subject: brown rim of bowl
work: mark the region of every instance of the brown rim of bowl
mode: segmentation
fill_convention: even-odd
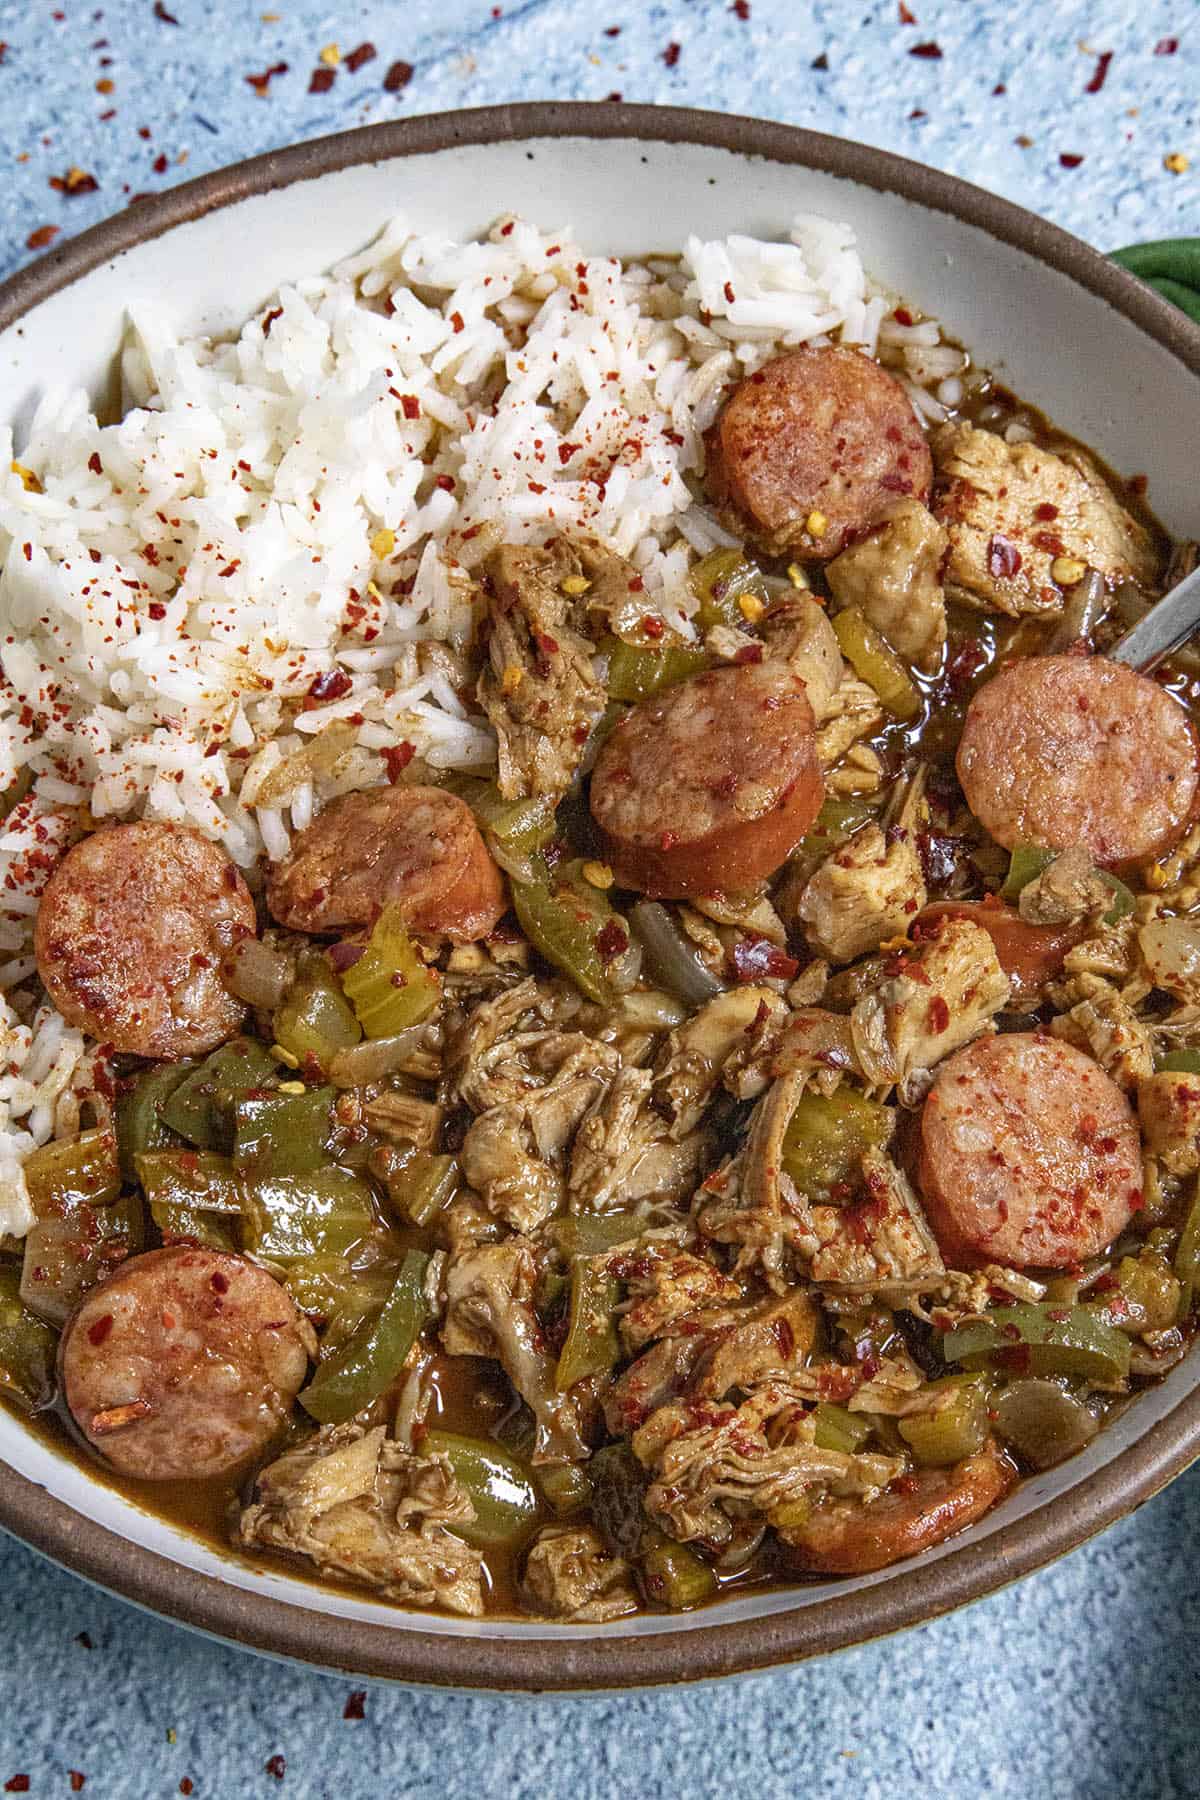
[[[1194,1391],[1098,1473],[1025,1518],[925,1565],[919,1561],[874,1586],[770,1617],[635,1638],[481,1639],[359,1622],[259,1595],[187,1569],[106,1529],[0,1463],[0,1527],[84,1578],[154,1613],[257,1651],[357,1676],[476,1691],[581,1692],[687,1682],[767,1669],[853,1646],[939,1616],[1038,1569],[1132,1511],[1200,1456],[1200,1391]],[[789,126],[706,111],[604,103],[527,103],[410,118],[317,139],[255,158],[146,199],[45,255],[0,286],[0,331],[8,328],[41,302],[123,252],[226,205],[355,165],[473,145],[564,137],[640,139],[723,149],[843,177],[957,217],[1048,265],[1109,304],[1199,376],[1200,329],[1132,275],[1062,229],[955,177],[863,145]]]

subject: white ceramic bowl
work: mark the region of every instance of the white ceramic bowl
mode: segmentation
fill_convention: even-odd
[[[101,402],[109,395],[126,304],[150,294],[186,334],[232,330],[282,282],[320,269],[369,240],[390,216],[402,212],[417,229],[472,235],[505,209],[571,229],[589,248],[632,255],[676,248],[687,231],[780,236],[800,208],[852,221],[871,272],[939,318],[1009,384],[1125,473],[1146,472],[1153,505],[1174,533],[1200,536],[1193,470],[1200,433],[1200,331],[1127,275],[1066,234],[965,184],[872,150],[784,127],[710,114],[614,106],[540,105],[418,119],[332,138],[259,159],[148,200],[52,253],[0,289],[0,405],[19,428],[47,384],[86,384]],[[358,1673],[469,1688],[571,1690],[695,1679],[794,1660],[926,1619],[1046,1562],[1145,1499],[1200,1452],[1200,1360],[1190,1357],[1068,1464],[1029,1480],[979,1525],[920,1559],[865,1578],[736,1595],[692,1616],[644,1616],[597,1628],[413,1614],[228,1558],[134,1505],[0,1411],[0,1524],[86,1577],[169,1616],[256,1648]]]

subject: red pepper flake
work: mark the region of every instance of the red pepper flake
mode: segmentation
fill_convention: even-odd
[[[606,101],[620,103],[623,98],[623,93],[619,90],[615,90],[608,93],[605,97]]]
[[[27,1773],[19,1773],[13,1775],[4,1785],[4,1793],[29,1793],[31,1784],[30,1777]]]
[[[1127,488],[1132,495],[1140,498],[1145,496],[1148,490],[1149,481],[1147,474],[1139,473],[1129,477],[1126,483]]]
[[[100,185],[94,176],[77,167],[71,167],[63,177],[54,176],[48,180],[51,188],[69,197],[97,191]]]
[[[152,165],[153,171],[157,174],[164,174],[167,170],[169,165],[167,157],[165,153],[160,153],[154,160]]]
[[[103,472],[100,457],[98,452],[93,452],[89,457],[87,465],[90,471],[99,476]]]
[[[647,614],[641,619],[641,628],[645,636],[656,642],[664,636],[665,628],[664,622],[653,615]]]
[[[899,24],[906,26],[918,24],[916,16],[905,3],[905,0],[898,0],[898,8]]]
[[[273,324],[276,319],[282,316],[283,310],[280,306],[268,312],[264,317],[262,325],[262,330],[264,337],[269,336]]]
[[[1157,56],[1167,56],[1174,55],[1178,50],[1180,40],[1176,37],[1165,37],[1156,43],[1153,54]]]
[[[415,395],[407,394],[401,396],[400,401],[403,416],[408,420],[414,420],[420,417],[421,411],[419,399]]]
[[[87,1779],[85,1774],[77,1770],[68,1770],[71,1792],[78,1793],[82,1791],[85,1785]]]
[[[179,1787],[179,1792],[185,1796],[190,1796],[194,1790],[194,1783],[190,1777],[185,1776],[180,1780]]]
[[[179,21],[177,17],[168,11],[162,0],[155,0],[153,11],[153,16],[160,22],[178,27]]]
[[[223,1272],[216,1270],[210,1277],[210,1285],[217,1294],[226,1294],[229,1289],[229,1279]]]
[[[681,53],[681,45],[675,41],[670,41],[662,53],[662,59],[667,68],[674,68],[678,63]]]
[[[75,1636],[75,1641],[81,1648],[91,1651],[94,1647],[94,1643],[89,1633],[84,1630]]]
[[[383,747],[382,754],[389,782],[394,785],[398,782],[401,774],[411,762],[415,754],[415,747],[411,742],[405,741],[397,745]]]
[[[89,1328],[87,1334],[89,1343],[94,1347],[100,1347],[110,1335],[114,1321],[113,1315],[109,1313],[104,1315],[93,1323]]]
[[[604,29],[604,36],[611,38],[617,38],[621,33],[622,27],[619,25],[612,25]]]
[[[331,945],[328,954],[330,964],[336,972],[343,973],[357,963],[365,952],[366,945],[346,941]]]
[[[333,87],[336,76],[336,70],[325,66],[319,66],[312,71],[307,92],[313,94],[319,94],[327,92]]]
[[[999,82],[993,88],[991,92],[994,97],[1002,96],[1007,93],[1007,88],[1005,82]]]
[[[908,54],[914,57],[927,60],[940,60],[943,56],[943,52],[938,42],[930,40],[914,45],[909,49]]]
[[[950,1015],[948,1005],[945,999],[940,996],[936,996],[929,1002],[928,1013],[928,1027],[931,1033],[938,1035],[943,1033],[948,1029],[950,1022]]]
[[[465,327],[464,321],[460,312],[456,311],[450,315],[450,321],[455,334],[461,333]]]
[[[735,940],[730,955],[736,979],[742,983],[755,982],[765,978],[792,980],[796,974],[800,964],[768,939],[746,937]]]
[[[37,228],[30,233],[26,241],[27,248],[31,250],[39,250],[48,246],[59,233],[62,228],[52,224],[47,224]]]
[[[828,72],[830,66],[827,53],[823,52],[811,61],[810,66],[811,69],[818,72]]]
[[[740,21],[745,22],[749,21],[751,14],[750,0],[733,0],[730,10]]]
[[[365,41],[359,45],[344,58],[345,65],[351,73],[355,73],[367,63],[375,59],[377,55],[376,47],[369,41]]]
[[[339,669],[321,673],[314,678],[307,691],[307,698],[317,704],[342,698],[352,690],[352,678],[344,671]]]
[[[1021,554],[1015,545],[999,533],[992,536],[989,542],[987,556],[989,573],[996,579],[1015,577],[1022,565]]]
[[[247,84],[251,86],[259,97],[267,97],[272,78],[288,73],[289,65],[285,62],[280,62],[269,67],[259,74],[248,75],[244,78]]]
[[[1034,518],[1042,522],[1050,522],[1059,516],[1059,507],[1049,502],[1038,503],[1034,510]]]
[[[606,923],[596,936],[596,949],[603,962],[608,963],[628,949],[629,941],[628,934],[617,920],[613,919]]]
[[[764,646],[760,643],[751,643],[737,650],[733,659],[735,664],[741,666],[759,664],[763,661],[764,653]]]
[[[1062,167],[1069,170],[1080,166],[1085,159],[1083,154],[1077,153],[1060,153],[1058,161]]]
[[[436,477],[435,485],[444,491],[451,493],[455,490],[455,483],[454,478],[447,474],[442,474]]]
[[[110,78],[104,77],[96,81],[95,86],[95,91],[103,95],[108,95],[113,93],[115,89],[115,82]]]
[[[1104,85],[1113,56],[1113,51],[1106,51],[1099,54],[1096,67],[1084,90],[1087,94],[1094,94],[1100,92]]]
[[[893,316],[900,325],[907,327],[911,327],[914,323],[914,317],[910,310],[902,306],[894,309]]]
[[[410,82],[415,72],[414,66],[402,59],[392,63],[384,78],[383,85],[385,92],[396,93],[402,91]]]
[[[362,1720],[365,1716],[365,1710],[366,1690],[355,1690],[349,1696],[345,1704],[343,1715],[343,1720]]]
[[[264,1766],[264,1771],[278,1781],[283,1781],[286,1771],[286,1759],[281,1753],[276,1753],[269,1758]]]

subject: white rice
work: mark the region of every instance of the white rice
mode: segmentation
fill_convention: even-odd
[[[407,742],[434,768],[486,768],[494,762],[493,732],[456,690],[446,655],[468,645],[473,622],[469,568],[494,543],[587,531],[635,563],[645,583],[648,609],[691,636],[690,556],[733,540],[693,496],[703,439],[729,386],[786,346],[835,339],[883,356],[905,380],[922,419],[943,418],[966,362],[929,319],[907,326],[867,278],[849,225],[801,215],[788,243],[688,238],[681,258],[625,266],[517,218],[500,219],[482,243],[415,235],[396,220],[370,248],[331,271],[287,287],[230,342],[179,338],[150,304],[134,305],[122,365],[124,418],[101,426],[82,391],[47,391],[22,446],[0,432],[1,789],[27,769],[34,785],[0,830],[0,987],[6,1071],[0,1079],[0,1234],[28,1228],[21,1158],[61,1126],[61,1096],[93,1073],[82,1039],[45,1006],[30,1021],[30,924],[49,868],[78,829],[81,806],[97,821],[144,817],[183,822],[220,841],[243,868],[280,855],[333,793],[386,780],[385,749]],[[350,722],[355,746],[335,780],[298,775],[256,806],[267,777],[333,721]]]

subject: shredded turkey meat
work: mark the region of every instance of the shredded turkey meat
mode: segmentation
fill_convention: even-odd
[[[588,738],[606,705],[606,692],[593,667],[594,646],[575,626],[576,607],[562,589],[569,574],[559,554],[531,546],[501,545],[486,564],[488,665],[478,682],[478,698],[498,738],[499,786],[503,798],[560,797],[571,784]]]
[[[897,971],[856,1002],[851,1015],[851,1029],[858,1058],[870,1084],[882,1089],[897,1085],[901,1100],[909,1104],[922,1096],[935,1065],[982,1033],[1008,1000],[1012,985],[1002,969],[991,936],[972,921],[950,917],[942,923],[936,937],[921,946],[915,956],[905,952],[898,960]]]
[[[416,1456],[388,1437],[382,1425],[368,1430],[355,1420],[345,1425],[326,1427],[264,1468],[256,1479],[253,1501],[242,1510],[237,1537],[244,1548],[267,1548],[306,1558],[323,1573],[365,1585],[389,1599],[419,1605],[439,1605],[469,1617],[483,1614],[481,1552],[453,1533],[453,1526],[474,1520],[475,1512],[444,1456]]]
[[[558,1525],[541,1529],[526,1556],[522,1587],[532,1613],[543,1617],[589,1623],[605,1623],[637,1609],[638,1597],[630,1564],[623,1558],[610,1554],[595,1528],[581,1525]]]
[[[948,544],[947,531],[918,500],[901,499],[884,518],[828,564],[826,573],[832,592],[842,606],[855,605],[900,655],[928,674],[938,669],[946,639],[946,617],[941,570]]]
[[[1098,921],[1112,907],[1113,893],[1083,847],[1074,847],[1058,854],[1041,873],[1023,887],[1018,898],[1018,909],[1022,920],[1035,925],[1064,925]]]

